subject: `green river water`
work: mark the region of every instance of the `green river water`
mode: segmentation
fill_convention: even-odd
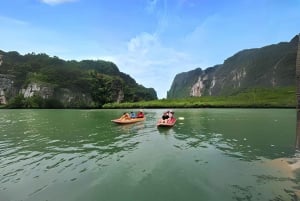
[[[178,121],[173,128],[157,129],[156,123],[164,110],[160,109],[145,109],[146,121],[128,125],[121,125],[113,124],[110,120],[118,117],[127,110],[0,110],[0,201],[155,201],[195,201],[268,200],[298,200],[299,183],[300,178],[296,171],[291,175],[288,163],[283,163],[286,159],[294,161],[298,158],[294,148],[296,124],[296,111],[292,109],[179,109],[175,110],[175,116],[185,118]]]

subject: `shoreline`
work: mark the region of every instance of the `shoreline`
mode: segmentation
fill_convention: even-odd
[[[3,109],[11,110],[24,109],[62,109],[60,110],[67,109],[77,109],[81,110],[100,109],[141,109],[167,109],[171,108],[178,109],[296,109],[296,106],[289,106],[285,107],[285,106],[266,107],[257,107],[253,106],[248,107],[242,106],[231,107],[223,106],[218,106],[200,107],[178,107],[174,106],[162,107],[113,107],[95,108],[87,108],[89,107],[75,108],[70,107],[66,108],[13,108],[1,107],[0,105],[0,110]]]
[[[300,158],[298,157],[294,158],[280,158],[274,159],[268,162],[265,163],[270,166],[278,168],[279,170],[285,174],[290,178],[296,179],[296,173],[300,168]]]

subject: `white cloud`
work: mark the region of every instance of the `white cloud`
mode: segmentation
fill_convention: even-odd
[[[26,25],[29,24],[25,21],[24,21],[17,19],[4,16],[0,16],[0,23],[12,24],[17,25]]]
[[[142,33],[142,34],[131,39],[128,43],[128,51],[131,53],[144,55],[148,53],[149,49],[159,46],[158,38],[154,35],[152,35],[148,33]]]
[[[154,11],[159,0],[148,0],[147,3],[146,11],[147,10],[149,12],[153,12]]]
[[[155,34],[145,33],[141,33],[128,41],[126,50],[125,47],[122,53],[117,55],[110,55],[101,57],[101,59],[108,60],[113,62],[119,67],[120,71],[128,74],[134,78],[138,83],[143,85],[146,87],[153,87],[157,92],[159,98],[166,97],[166,93],[170,88],[172,82],[176,74],[184,71],[185,67],[189,66],[192,68],[196,66],[192,61],[192,59],[186,54],[173,48],[167,47],[163,45],[160,41],[159,37]]]
[[[70,2],[74,2],[78,0],[40,0],[42,2],[50,5],[54,5]]]

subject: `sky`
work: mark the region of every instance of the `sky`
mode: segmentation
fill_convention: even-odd
[[[244,49],[257,48],[281,42],[288,42],[296,35],[300,33],[300,0],[0,0],[0,50],[7,51],[16,51],[23,55],[29,53],[45,53],[50,56],[56,56],[65,60],[75,60],[79,61],[87,59],[112,61],[117,65],[120,71],[130,75],[138,83],[146,87],[155,89],[159,98],[165,98],[176,74],[189,71],[199,67],[203,69],[222,63],[229,57]]]

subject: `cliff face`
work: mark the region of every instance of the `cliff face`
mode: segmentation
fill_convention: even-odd
[[[111,62],[103,61],[96,61],[86,60],[78,62],[76,61],[65,61],[55,57],[50,57],[45,54],[28,54],[23,56],[16,52],[4,52],[0,50],[0,104],[7,104],[13,108],[31,107],[38,108],[53,108],[60,107],[73,108],[88,107],[97,108],[106,103],[113,102],[148,100],[158,99],[155,90],[151,88],[146,88],[138,84],[128,75],[119,71],[116,65]]]
[[[13,83],[12,78],[10,76],[6,75],[0,74],[0,104],[7,104],[6,95],[9,90],[11,90]],[[0,67],[1,67],[3,60],[2,61],[3,55],[0,54]]]
[[[69,90],[71,89],[63,88],[56,88],[52,85],[47,83],[29,83],[26,88],[23,88],[19,90],[19,94],[23,94],[24,98],[29,98],[34,96],[38,96],[44,99],[53,99],[57,100],[61,103],[62,103],[63,107],[79,107],[83,105],[87,105],[91,106],[95,105],[90,95],[88,94],[87,94]]]
[[[10,75],[8,75],[0,74],[0,104],[7,104],[7,98],[9,98],[13,96],[15,90],[13,86],[14,80],[13,82],[14,76]],[[0,61],[0,66],[1,64],[1,59]]]
[[[174,79],[171,87],[167,94],[167,98],[182,98],[192,96],[205,96],[230,95],[238,92],[244,89],[255,87],[264,87],[268,88],[277,87],[295,86],[295,72],[298,36],[296,36],[289,42],[282,42],[275,45],[271,45],[260,48],[245,50],[239,52],[224,61],[224,63],[204,70],[198,69],[176,75]]]
[[[49,99],[47,98],[53,97],[54,91],[54,87],[48,84],[34,83],[29,83],[27,87],[22,89],[21,88],[21,93],[23,94],[25,98],[31,97],[35,95],[40,96],[44,99]]]

